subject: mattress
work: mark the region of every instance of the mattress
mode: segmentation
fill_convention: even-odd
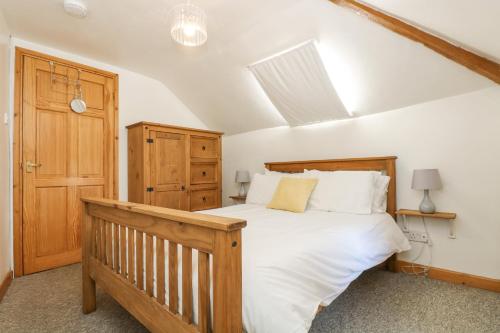
[[[268,209],[260,205],[244,204],[199,212],[212,215],[241,218],[247,220],[247,227],[242,229],[243,319],[244,329],[249,333],[275,333],[308,332],[319,305],[327,306],[348,287],[350,283],[364,271],[383,262],[393,254],[410,249],[409,243],[391,216],[385,213],[368,215],[348,214],[309,210],[303,213],[297,213]],[[197,317],[197,251],[193,251],[193,304],[195,321]],[[183,282],[179,275],[179,283]],[[179,257],[179,267],[182,262]],[[182,268],[178,267],[181,275]],[[179,293],[180,305],[182,300]]]

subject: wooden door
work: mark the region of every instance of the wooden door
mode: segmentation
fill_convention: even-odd
[[[48,60],[25,55],[23,59],[22,112],[22,160],[23,253],[24,273],[28,274],[81,261],[81,240],[80,231],[81,209],[80,197],[114,197],[114,175],[115,161],[114,157],[115,123],[114,96],[115,78],[103,76],[84,70],[79,70],[84,100],[88,109],[82,114],[74,113],[69,106],[69,102],[74,98],[75,86],[79,68],[59,63],[52,65]]]
[[[150,142],[149,146],[150,152],[150,201],[151,205],[184,210],[188,210],[188,192],[186,188],[187,170],[187,151],[188,147],[186,134],[173,133],[156,131],[150,131]]]

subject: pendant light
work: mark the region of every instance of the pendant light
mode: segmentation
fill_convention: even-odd
[[[207,18],[204,10],[199,7],[194,5],[188,1],[188,2],[175,6],[171,12],[171,21],[170,32],[173,40],[182,45],[191,47],[202,46],[207,40]]]

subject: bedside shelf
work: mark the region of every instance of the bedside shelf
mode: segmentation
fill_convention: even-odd
[[[413,216],[422,217],[427,217],[431,218],[444,219],[453,220],[457,217],[455,213],[441,212],[436,212],[432,214],[421,213],[421,212],[417,210],[401,209],[396,211],[396,214],[399,215]]]
[[[406,222],[406,217],[410,216],[415,217],[420,217],[423,219],[428,218],[448,220],[450,224],[449,227],[450,228],[448,237],[452,239],[456,238],[454,221],[456,218],[456,213],[446,212],[436,212],[432,214],[421,213],[421,212],[417,210],[404,209],[400,209],[396,211],[396,215],[403,217],[404,228],[407,229]]]
[[[235,196],[229,196],[229,198],[233,199],[236,203],[241,202],[243,202],[243,204],[246,200],[246,196],[241,196],[237,195]]]

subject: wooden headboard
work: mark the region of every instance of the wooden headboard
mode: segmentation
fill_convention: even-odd
[[[357,158],[341,159],[319,160],[298,161],[284,162],[271,162],[265,163],[265,167],[271,171],[287,172],[292,173],[303,172],[305,168],[311,170],[313,169],[325,171],[346,170],[353,170],[357,171],[366,170],[384,171],[386,175],[390,177],[390,181],[388,189],[387,200],[387,212],[395,218],[396,206],[396,173],[395,162],[398,157],[392,156],[388,156],[386,157],[379,157]]]

